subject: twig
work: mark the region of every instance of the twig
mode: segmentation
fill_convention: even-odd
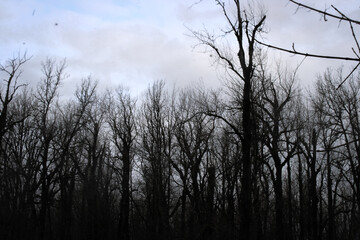
[[[310,10],[316,12],[320,13],[320,14],[328,16],[333,18],[338,19],[341,21],[343,20],[346,21],[354,23],[360,25],[360,21],[354,20],[349,18],[343,14],[334,7],[332,6],[341,16],[339,16],[329,13],[325,11],[320,10],[298,2],[293,0],[288,0],[291,2],[299,6]]]
[[[355,70],[359,67],[360,63],[360,61],[347,76],[339,85],[336,89],[337,90],[341,87],[346,80],[350,77]]]

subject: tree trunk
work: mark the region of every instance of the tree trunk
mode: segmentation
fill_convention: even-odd
[[[275,163],[276,172],[275,187],[274,185],[275,191],[275,200],[276,220],[276,239],[281,240],[285,239],[284,238],[284,230],[285,230],[283,226],[283,199],[282,178],[282,169],[281,162],[279,163]],[[277,160],[280,161],[280,159]]]
[[[215,184],[216,186],[215,179],[215,168],[216,167],[212,166],[207,169],[209,175],[208,178],[207,200],[207,217],[206,221],[207,221],[205,230],[204,239],[205,239],[209,240],[214,239],[214,233],[213,228],[214,230],[213,214],[214,206],[214,202]]]
[[[318,238],[318,223],[317,219],[318,211],[318,200],[316,186],[317,171],[316,170],[316,160],[317,138],[316,131],[317,130],[313,129],[312,136],[312,147],[313,151],[311,159],[310,172],[311,176],[310,177],[310,207],[310,211],[311,220],[310,218],[311,226],[311,239],[313,240],[317,240]]]
[[[327,150],[326,153],[327,173],[327,188],[328,208],[328,230],[327,232],[328,240],[333,240],[334,238],[335,229],[334,214],[333,200],[332,193],[332,183],[331,170],[330,151]]]
[[[240,199],[240,222],[241,224],[240,229],[240,233],[241,239],[250,240],[251,238],[252,215],[251,186],[251,139],[252,141],[251,132],[251,83],[251,79],[249,70],[244,70],[245,74],[244,78],[243,103],[243,107],[242,126],[244,134],[242,144],[242,171]]]
[[[291,174],[291,170],[290,161],[288,161],[287,164],[288,182],[288,194],[287,192],[288,198],[288,219],[289,217],[288,224],[289,222],[288,231],[288,235],[287,239],[291,240],[294,239],[293,232],[293,214],[292,207],[292,185]]]
[[[47,167],[48,159],[48,154],[49,144],[50,144],[49,140],[45,139],[45,142],[43,148],[44,150],[42,158],[41,167],[42,165],[41,174],[41,194],[40,203],[39,222],[40,226],[39,233],[39,239],[41,240],[45,239],[49,239],[49,236],[46,235],[46,219],[48,207],[49,199],[49,195],[48,197],[49,191],[47,181],[47,177],[48,171]]]
[[[181,203],[181,229],[180,227],[181,232],[180,235],[183,240],[187,237],[186,222],[186,189],[185,191],[186,182],[184,182],[184,189],[182,190]]]
[[[120,210],[119,231],[119,239],[122,240],[129,240],[130,236],[129,229],[129,224],[130,202],[130,190],[129,186],[130,182],[130,149],[129,147],[124,150],[123,157],[123,164],[122,187],[122,195],[120,205]]]
[[[299,240],[304,240],[305,238],[305,219],[304,210],[305,212],[304,206],[304,202],[303,183],[303,178],[302,180],[303,173],[301,159],[300,155],[298,155],[298,175],[299,193],[299,228],[300,226],[299,233]]]

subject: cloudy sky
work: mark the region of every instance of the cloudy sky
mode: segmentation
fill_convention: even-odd
[[[136,94],[140,93],[154,80],[163,79],[167,82],[180,86],[192,84],[200,81],[209,86],[219,86],[222,78],[222,72],[219,66],[214,65],[211,53],[206,53],[202,47],[193,48],[198,42],[190,36],[189,28],[196,30],[205,28],[215,33],[225,24],[221,9],[211,0],[204,0],[197,5],[198,0],[0,0],[0,59],[1,63],[21,52],[33,57],[24,68],[23,80],[32,83],[39,79],[40,63],[48,57],[59,61],[66,58],[68,78],[63,82],[63,92],[71,95],[81,79],[90,75],[99,82],[100,87],[110,87],[120,84],[128,87]],[[298,8],[286,0],[258,0],[267,12],[266,26],[267,34],[263,35],[263,40],[271,44],[289,48],[295,43],[296,50],[331,55],[354,56],[350,47],[355,47],[348,24],[329,20],[325,22],[322,16]],[[336,67],[343,65],[348,72],[354,64],[316,59],[306,59],[301,66],[299,74],[302,84],[306,86],[314,82],[315,78],[329,66]],[[306,4],[331,11],[332,4],[350,17],[360,19],[360,0],[301,0]],[[281,53],[271,50],[267,50],[269,62],[282,61],[291,69],[301,62],[304,58]],[[358,37],[360,32],[357,28]]]

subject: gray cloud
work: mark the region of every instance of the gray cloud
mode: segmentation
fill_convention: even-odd
[[[218,74],[222,74],[212,64],[208,54],[202,53],[203,48],[191,49],[197,41],[184,35],[189,32],[183,25],[199,30],[205,24],[210,31],[217,30],[224,25],[224,20],[218,7],[211,1],[204,1],[200,4],[191,6],[194,1],[163,1],[159,0],[147,1],[130,1],[120,5],[115,5],[115,1],[108,0],[99,5],[100,1],[76,1],[71,9],[66,8],[46,7],[39,2],[31,1],[22,4],[20,10],[8,2],[0,11],[0,18],[7,20],[0,23],[2,34],[0,40],[1,60],[11,57],[14,52],[27,50],[33,58],[25,70],[27,81],[37,81],[40,73],[40,63],[48,56],[60,60],[66,57],[70,76],[63,84],[64,92],[72,93],[82,77],[89,75],[98,80],[102,88],[119,84],[129,86],[133,91],[140,92],[147,87],[149,82],[158,79],[166,79],[170,84],[185,85],[203,78],[205,85],[219,86]],[[293,41],[298,50],[310,51],[338,55],[346,55],[351,54],[352,39],[347,24],[329,20],[325,23],[319,15],[313,14],[301,9],[296,12],[296,8],[283,0],[276,0],[267,6],[268,10],[267,25],[270,33],[264,35],[264,41],[284,47],[291,47]],[[300,76],[312,83],[317,73],[321,73],[328,66],[338,66],[343,63],[307,59],[301,67]],[[294,68],[303,59],[268,50],[269,62],[281,59]],[[359,16],[359,9],[343,8],[352,15]],[[32,16],[34,8],[37,12]],[[337,0],[334,4],[340,4]]]

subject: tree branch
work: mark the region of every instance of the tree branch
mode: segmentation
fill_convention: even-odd
[[[258,40],[254,40],[261,45],[277,50],[278,50],[296,55],[301,55],[306,57],[310,57],[326,59],[341,60],[349,61],[353,61],[360,62],[360,60],[359,58],[355,58],[338,56],[323,55],[307,53],[303,52],[296,51],[293,47],[293,50],[288,49],[279,47],[261,42]]]
[[[354,20],[349,18],[343,14],[337,9],[333,6],[332,6],[341,16],[336,15],[329,13],[325,11],[320,10],[309,6],[298,2],[293,0],[288,0],[291,2],[299,6],[307,9],[321,14],[325,16],[331,17],[337,19],[341,21],[346,21],[354,23],[360,25],[360,21]]]

